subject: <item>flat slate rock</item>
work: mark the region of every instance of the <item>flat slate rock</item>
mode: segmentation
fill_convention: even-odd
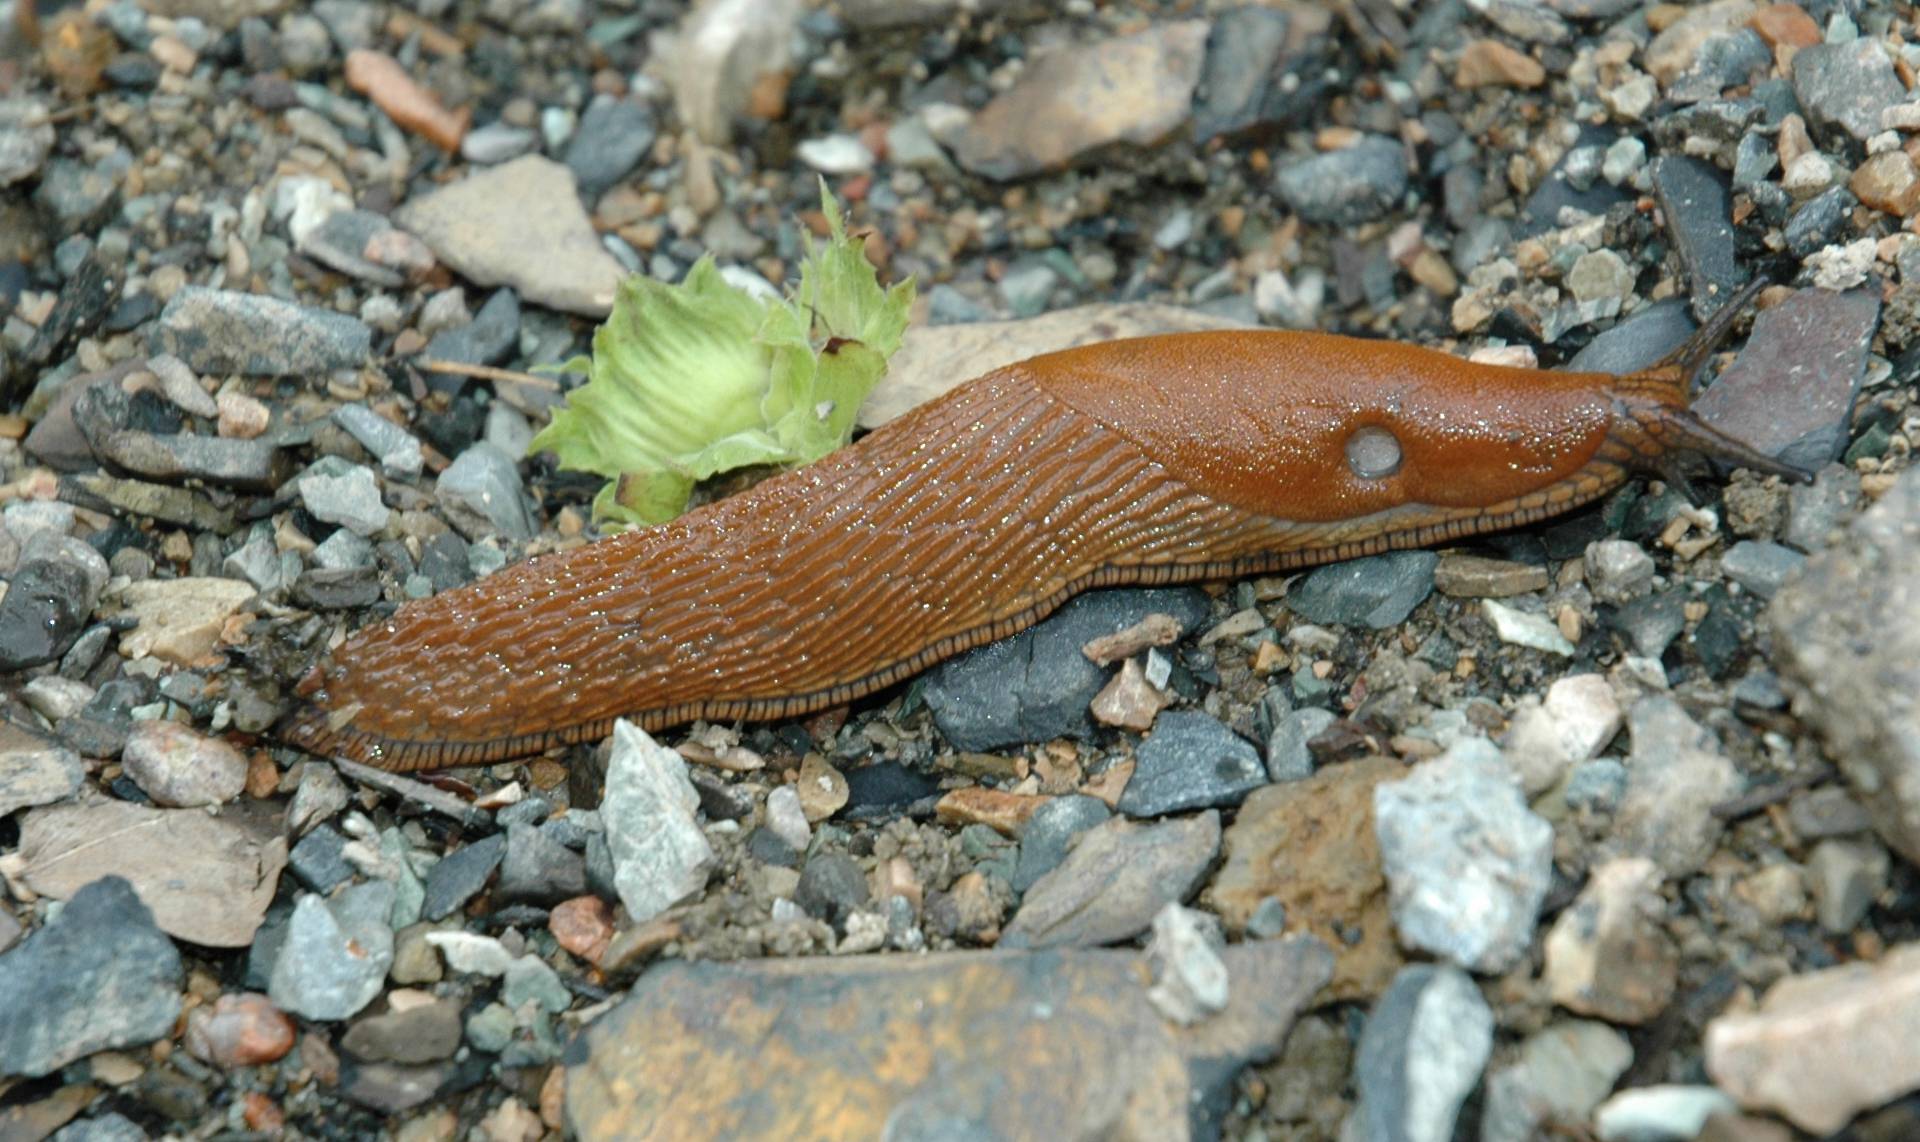
[[[1097,946],[1127,940],[1147,930],[1162,906],[1187,900],[1198,887],[1219,849],[1221,838],[1220,813],[1210,809],[1204,813],[1148,825],[1117,818],[1086,831],[1064,861],[1034,883],[1001,937],[1001,947]]]
[[[1200,711],[1170,711],[1159,716],[1151,733],[1137,750],[1135,769],[1116,807],[1122,812],[1135,817],[1153,817],[1188,809],[1237,805],[1250,792],[1268,782],[1267,770],[1255,747],[1212,716]]]
[[[73,895],[60,915],[0,959],[0,1076],[41,1076],[97,1051],[147,1044],[170,1035],[180,1010],[183,975],[180,955],[126,880],[110,877],[93,882]]]
[[[1439,555],[1429,551],[1401,551],[1366,557],[1316,568],[1289,591],[1286,602],[1290,610],[1315,623],[1383,629],[1401,624],[1432,591]]]
[[[1690,280],[1691,305],[1695,316],[1703,320],[1721,307],[1744,283],[1748,275],[1736,256],[1731,194],[1726,175],[1705,161],[1685,155],[1665,155],[1654,162],[1651,172],[1654,190]]]
[[[189,286],[176,293],[163,310],[151,336],[151,351],[175,355],[198,373],[238,373],[264,376],[317,374],[360,365],[370,354],[372,329],[354,317],[267,296]]]
[[[1863,382],[1869,351],[1881,312],[1878,291],[1863,289],[1840,293],[1814,288],[1804,289],[1756,316],[1751,337],[1736,359],[1694,405],[1694,411],[1710,425],[1777,458],[1814,470],[1837,458],[1846,444],[1853,406]]]
[[[1030,629],[943,663],[928,674],[922,693],[942,733],[958,749],[982,752],[1016,744],[1092,734],[1094,727],[1086,709],[1110,672],[1091,663],[1080,650],[1087,641],[1128,628],[1152,612],[1173,615],[1188,632],[1200,626],[1212,613],[1204,593],[1191,589],[1090,591],[1070,601],[1047,620]]]
[[[1328,976],[1332,956],[1318,940],[1297,938],[1239,944],[1223,951],[1232,996],[1225,1011],[1187,1029],[1163,1020],[1147,999],[1140,955],[1131,951],[957,952],[910,957],[664,963],[647,970],[625,1002],[589,1026],[567,1051],[566,1114],[571,1133],[582,1139],[805,1138],[819,1140],[891,1138],[1184,1137],[1216,1134],[1240,1068],[1276,1054],[1294,1020]]]

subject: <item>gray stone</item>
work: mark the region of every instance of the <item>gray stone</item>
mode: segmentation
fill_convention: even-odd
[[[656,137],[655,121],[650,107],[642,99],[603,94],[596,97],[582,114],[564,160],[578,182],[580,195],[589,202],[624,179],[640,162],[652,147]]]
[[[494,292],[470,321],[444,330],[434,335],[425,350],[425,355],[430,358],[466,364],[497,365],[506,361],[518,347],[521,322],[521,312],[517,296],[511,289],[501,289]]]
[[[601,813],[613,861],[615,884],[633,922],[640,924],[703,889],[715,856],[695,817],[700,799],[687,775],[686,763],[673,751],[662,746],[637,727],[623,719],[616,722]]]
[[[302,235],[297,245],[301,252],[328,266],[350,276],[387,289],[397,289],[408,283],[410,272],[430,270],[433,256],[418,239],[392,226],[384,216],[361,210],[345,210],[330,214],[321,224]]]
[[[584,894],[586,890],[586,869],[583,857],[554,840],[538,827],[518,823],[507,826],[505,854],[499,866],[500,875],[495,895],[504,903],[526,903],[549,907],[566,899]]]
[[[150,340],[151,351],[174,355],[198,372],[312,376],[361,364],[371,352],[371,329],[356,318],[261,295],[188,286],[177,292],[164,308]]]
[[[1683,264],[1688,270],[1693,313],[1703,321],[1736,293],[1748,276],[1736,255],[1731,213],[1731,193],[1724,174],[1710,164],[1688,155],[1670,154],[1655,160],[1651,172],[1654,189]]]
[[[99,1051],[147,1044],[170,1036],[181,1007],[182,961],[171,940],[156,927],[151,913],[126,880],[111,875],[80,888],[53,919],[0,958],[0,1076],[42,1076]]]
[[[1145,932],[1164,905],[1184,901],[1198,888],[1219,849],[1222,828],[1216,809],[1201,814],[1143,826],[1120,817],[1086,831],[1065,861],[1033,884],[999,940],[1000,947],[1096,946],[1126,940]]]
[[[564,1012],[571,1004],[571,995],[555,970],[536,956],[530,954],[519,957],[509,963],[502,977],[501,999],[509,1008],[517,1011],[532,1003],[542,1010],[552,1013]]]
[[[343,856],[348,839],[328,824],[323,823],[314,827],[294,845],[288,856],[288,866],[298,880],[313,892],[324,896],[353,878],[356,868]]]
[[[404,428],[380,415],[362,403],[351,403],[337,408],[332,415],[333,421],[343,428],[380,461],[383,472],[390,477],[410,480],[419,477],[425,461],[419,440]]]
[[[1788,490],[1788,516],[1782,539],[1787,545],[1809,553],[1824,550],[1835,538],[1843,535],[1842,525],[1858,513],[1864,500],[1859,474],[1850,468],[1838,463],[1831,463],[1820,469],[1811,484],[1795,485]]]
[[[1136,767],[1116,807],[1132,817],[1153,817],[1188,809],[1236,806],[1248,793],[1267,782],[1267,773],[1255,748],[1211,715],[1198,711],[1170,711],[1159,716],[1152,731],[1136,752]]]
[[[468,448],[440,475],[435,488],[436,500],[450,522],[471,540],[496,535],[519,541],[530,540],[538,532],[526,503],[524,490],[515,460],[484,440]]]
[[[1815,903],[1816,917],[1822,928],[1833,935],[1843,935],[1853,931],[1864,919],[1875,900],[1887,888],[1891,862],[1887,850],[1874,840],[1829,840],[1816,844],[1807,861],[1807,873]]]
[[[48,106],[37,101],[21,98],[0,99],[0,187],[10,186],[33,177],[38,173],[52,151],[56,137]]]
[[[1840,293],[1815,288],[1802,290],[1755,317],[1752,335],[1738,357],[1693,406],[1696,413],[1713,426],[1783,461],[1815,469],[1838,457],[1847,440],[1853,406],[1862,383],[1880,311],[1879,291],[1863,289]]]
[[[1394,210],[1407,186],[1406,158],[1402,144],[1390,138],[1369,135],[1347,148],[1314,156],[1285,165],[1275,174],[1275,190],[1286,204],[1308,222],[1332,226],[1353,226],[1382,218]]]
[[[414,1007],[361,1018],[348,1028],[340,1043],[341,1048],[351,1057],[365,1061],[419,1064],[450,1058],[461,1044],[462,1030],[460,1003],[442,999]]]
[[[1727,576],[1761,599],[1770,599],[1794,572],[1806,562],[1806,556],[1782,545],[1768,541],[1742,540],[1727,550],[1721,561],[1722,570]]]
[[[1864,37],[1849,42],[1817,44],[1800,50],[1792,59],[1793,90],[1812,130],[1823,144],[1860,151],[1867,140],[1881,131],[1882,114],[1887,107],[1905,100],[1905,90],[1895,73],[1890,58],[1874,38]]]
[[[1839,240],[1848,227],[1851,213],[1859,202],[1846,186],[1836,185],[1810,199],[1795,210],[1784,228],[1784,234],[1789,252],[1803,258]]]
[[[0,599],[0,674],[57,661],[80,637],[99,594],[85,568],[65,559],[36,559],[23,565],[12,575],[6,595]]]
[[[379,994],[393,955],[394,932],[387,921],[394,902],[394,886],[387,881],[374,881],[347,888],[329,900],[316,895],[302,895],[295,906],[283,944],[271,970],[269,993],[276,1007],[313,1021],[346,1020],[361,1010]]]
[[[475,128],[467,133],[461,144],[461,156],[470,163],[488,166],[499,164],[533,152],[539,144],[539,136],[533,129],[513,126],[503,122],[495,122]]]
[[[505,835],[494,834],[463,846],[441,859],[428,873],[422,915],[427,920],[438,921],[456,912],[483,889],[502,859],[507,845]]]
[[[1721,1115],[1732,1115],[1739,1109],[1733,1099],[1713,1086],[1663,1084],[1630,1088],[1615,1094],[1597,1109],[1592,1122],[1600,1142],[1689,1142],[1699,1137],[1711,1118]]]
[[[1531,1034],[1520,1046],[1517,1060],[1489,1075],[1481,1118],[1480,1142],[1532,1142],[1556,1129],[1574,1129],[1586,1121],[1634,1059],[1633,1047],[1623,1035],[1601,1022],[1569,1019]]]
[[[314,471],[300,477],[296,483],[302,503],[313,516],[321,521],[340,525],[363,537],[375,535],[386,527],[392,513],[382,501],[380,489],[373,471],[363,466],[350,464],[341,474],[335,475]]]
[[[1359,1041],[1352,1078],[1359,1097],[1346,1136],[1365,1142],[1449,1142],[1461,1106],[1478,1081],[1492,1048],[1493,1015],[1469,976],[1451,965],[1418,964],[1402,968],[1374,1006]]]
[[[1200,626],[1212,613],[1204,593],[1189,589],[1091,591],[1070,601],[1047,620],[1030,629],[945,662],[926,675],[922,695],[943,735],[958,750],[983,751],[1066,736],[1087,737],[1095,730],[1086,708],[1107,680],[1107,671],[1088,661],[1080,649],[1088,641],[1126,629],[1153,612],[1173,615],[1187,631]]]
[[[1297,120],[1324,98],[1328,86],[1319,67],[1324,42],[1310,41],[1290,51],[1289,16],[1282,10],[1251,4],[1222,10],[1214,19],[1193,114],[1193,135],[1199,141],[1261,129],[1279,128]]]
[[[1049,800],[1033,813],[1019,833],[1020,848],[1012,880],[1016,892],[1025,893],[1035,882],[1058,866],[1066,857],[1076,839],[1084,832],[1109,820],[1113,814],[1103,801],[1086,795],[1074,794]]]
[[[1724,822],[1711,812],[1713,805],[1739,794],[1745,784],[1734,764],[1723,754],[1712,732],[1698,725],[1670,696],[1658,694],[1641,698],[1628,712],[1627,721],[1632,747],[1627,763],[1628,783],[1614,823],[1613,842],[1623,853],[1651,858],[1668,878],[1685,877],[1705,866],[1724,828]]]
[[[1473,971],[1507,971],[1524,957],[1551,878],[1553,827],[1529,811],[1517,780],[1495,746],[1479,738],[1455,744],[1439,758],[1421,764],[1404,780],[1380,784],[1374,791],[1375,824],[1396,929],[1403,944],[1439,955]]]
[[[866,874],[855,860],[842,852],[818,852],[804,863],[793,900],[808,914],[839,926],[843,926],[849,914],[867,904],[870,897]]]
[[[1291,610],[1312,622],[1379,629],[1400,625],[1432,591],[1439,555],[1426,551],[1403,551],[1368,557],[1316,568],[1292,588],[1285,600]]]
[[[1276,783],[1303,780],[1313,774],[1314,766],[1308,743],[1339,719],[1331,711],[1314,707],[1287,712],[1279,718],[1268,741],[1267,756],[1268,779]]]

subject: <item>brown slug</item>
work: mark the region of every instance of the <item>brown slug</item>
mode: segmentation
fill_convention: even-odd
[[[308,703],[279,726],[280,738],[309,750],[403,770],[490,762],[605,736],[618,716],[652,729],[699,719],[781,719],[848,702],[1041,619],[1078,591],[1109,585],[1179,583],[1269,572],[1457,539],[1562,513],[1613,491],[1637,468],[1663,468],[1688,453],[1792,478],[1805,475],[1718,433],[1686,410],[1691,377],[1754,292],[1747,290],[1661,365],[1625,376],[1486,366],[1413,346],[1320,334],[1259,330],[1188,333],[1109,342],[1041,356],[994,371],[902,416],[835,454],[664,524],[531,561],[403,608],[354,634],[300,686]]]

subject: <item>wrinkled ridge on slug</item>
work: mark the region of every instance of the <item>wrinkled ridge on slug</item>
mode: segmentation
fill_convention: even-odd
[[[1429,351],[1321,335],[1230,332],[1108,342],[999,369],[895,420],[849,448],[671,522],[523,563],[474,584],[410,605],[353,635],[322,670],[312,702],[279,729],[288,742],[396,769],[483,763],[604,736],[621,715],[652,729],[702,718],[758,720],[797,716],[870,694],[953,654],[1020,630],[1088,587],[1192,581],[1284,569],[1467,536],[1556,514],[1607,493],[1656,450],[1601,375],[1490,368]],[[1360,429],[1378,435],[1374,451],[1353,451]]]

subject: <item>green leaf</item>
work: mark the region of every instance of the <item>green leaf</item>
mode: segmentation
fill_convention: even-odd
[[[634,276],[621,285],[612,313],[594,336],[591,360],[566,362],[558,371],[585,371],[588,377],[531,443],[531,452],[552,451],[563,468],[595,472],[612,480],[594,499],[595,520],[637,524],[660,523],[684,511],[695,483],[744,466],[809,463],[848,442],[857,411],[901,341],[915,290],[910,280],[883,291],[858,237],[847,236],[841,212],[822,182],[822,201],[831,232],[823,245],[809,243],[796,290],[779,302],[767,302],[728,284],[710,259],[698,261],[678,286]]]

